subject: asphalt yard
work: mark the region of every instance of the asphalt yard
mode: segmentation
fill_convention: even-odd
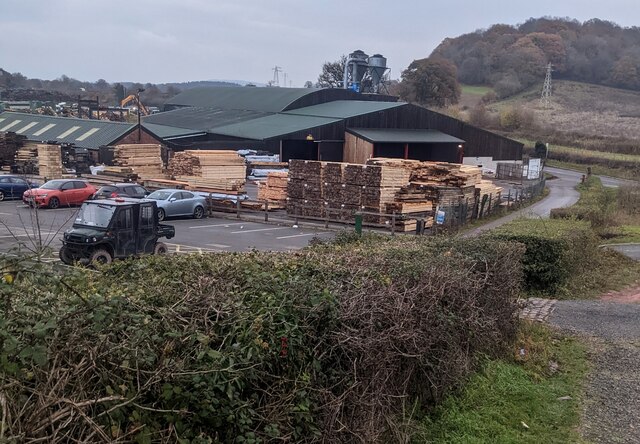
[[[213,217],[198,220],[183,218],[167,219],[164,223],[175,226],[176,236],[170,240],[163,239],[172,253],[185,254],[215,252],[242,252],[254,249],[262,251],[288,251],[297,250],[308,245],[309,241],[315,237],[326,239],[333,237],[333,232],[305,226],[298,227],[293,225],[293,221],[287,224],[270,224]],[[73,224],[78,207],[69,208],[32,210],[20,201],[2,201],[0,205],[0,252],[9,253],[33,248],[35,239],[40,238],[42,243],[51,247],[51,259],[57,258],[63,232]]]

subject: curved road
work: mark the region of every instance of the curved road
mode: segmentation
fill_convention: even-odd
[[[528,207],[510,214],[504,217],[485,224],[464,234],[464,236],[472,236],[477,235],[485,231],[490,230],[521,217],[530,218],[548,218],[550,214],[551,209],[556,208],[568,207],[576,203],[580,197],[579,193],[575,188],[580,182],[583,173],[577,171],[555,168],[545,167],[545,171],[555,176],[555,179],[547,180],[547,186],[549,190],[549,195],[538,202]],[[614,178],[605,176],[600,176],[603,185],[609,187],[616,187],[632,182],[627,180]]]

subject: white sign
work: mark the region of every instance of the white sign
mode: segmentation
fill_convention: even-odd
[[[537,158],[532,158],[528,160],[530,161],[529,162],[527,174],[527,179],[537,179],[540,177],[541,173],[541,159]]]

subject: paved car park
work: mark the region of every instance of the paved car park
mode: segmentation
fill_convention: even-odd
[[[211,217],[206,219],[174,218],[162,222],[175,226],[176,236],[170,240],[162,239],[169,247],[170,252],[181,254],[213,252],[240,252],[255,249],[262,251],[287,251],[300,249],[308,245],[309,241],[315,237],[326,239],[333,237],[333,232],[307,226],[295,227],[292,221],[286,224],[271,224],[218,217]],[[23,249],[31,247],[35,238],[41,237],[42,243],[52,248],[52,258],[56,256],[61,244],[62,233],[73,224],[78,207],[54,209],[31,209],[20,201],[0,201],[0,252],[7,253],[19,248]],[[40,225],[40,230],[35,229]]]

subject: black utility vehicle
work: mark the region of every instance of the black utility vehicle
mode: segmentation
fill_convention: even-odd
[[[156,205],[154,201],[147,202],[131,199],[118,198],[84,202],[71,229],[64,232],[63,245],[59,253],[60,259],[66,264],[72,264],[76,262],[86,265],[92,263],[109,264],[114,258],[124,258],[148,254],[163,254],[167,252],[167,246],[157,239],[164,237],[171,240],[175,235],[175,228],[170,225],[159,224]]]

